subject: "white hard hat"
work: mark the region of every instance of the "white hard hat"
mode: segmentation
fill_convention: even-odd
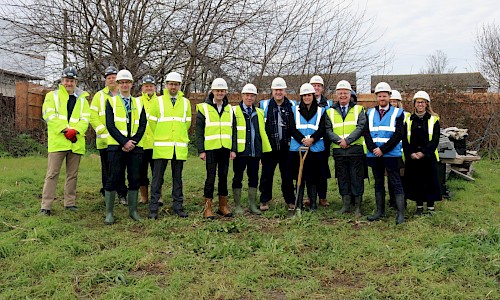
[[[402,101],[402,97],[400,93],[401,92],[399,92],[396,90],[392,90],[392,93],[390,99],[393,100],[393,99],[397,100]]]
[[[243,88],[241,93],[243,94],[246,93],[253,94],[257,95],[257,90],[256,86],[250,83],[248,84],[246,84]]]
[[[272,82],[271,89],[286,89],[287,87],[286,83],[284,79],[280,77],[276,77]]]
[[[226,81],[222,78],[217,78],[212,82],[211,89],[212,90],[228,90],[228,86]]]
[[[375,94],[379,93],[380,92],[388,92],[389,94],[389,96],[392,92],[392,90],[389,84],[385,82],[381,82],[377,84],[375,88]]]
[[[130,72],[130,71],[123,69],[118,72],[116,79],[116,81],[124,80],[128,80],[133,81],[133,78],[131,73]]]
[[[343,89],[349,90],[352,91],[352,88],[349,82],[345,80],[341,80],[341,82],[340,80],[336,86],[336,90]]]
[[[414,95],[413,100],[420,99],[418,98],[424,99],[429,102],[431,101],[428,93],[424,91],[419,91]]]
[[[180,74],[176,72],[171,72],[167,74],[166,78],[166,82],[176,82],[180,83],[182,82],[182,78]]]
[[[300,88],[300,95],[303,96],[301,95],[311,94],[315,94],[315,91],[313,85],[309,83],[304,83]]]
[[[316,83],[319,84],[324,85],[324,82],[321,76],[317,75],[313,75],[315,76],[311,77],[310,82],[308,83],[312,84]]]

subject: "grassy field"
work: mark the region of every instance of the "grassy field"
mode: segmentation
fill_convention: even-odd
[[[184,168],[185,202],[189,218],[181,219],[172,215],[169,195],[159,220],[135,222],[127,217],[127,208],[119,205],[115,210],[116,225],[104,226],[104,199],[98,193],[100,186],[100,171],[99,158],[91,155],[83,158],[79,176],[77,204],[81,211],[74,213],[62,210],[62,201],[55,202],[52,217],[37,216],[46,167],[46,158],[38,157],[0,159],[0,299],[296,299],[500,299],[500,273],[500,162],[482,161],[476,164],[475,183],[453,178],[448,184],[453,194],[452,199],[437,203],[435,216],[412,217],[415,206],[411,201],[406,224],[394,226],[394,211],[385,220],[372,223],[337,214],[341,204],[334,181],[330,181],[329,199],[333,206],[321,209],[315,214],[304,212],[302,219],[286,219],[285,207],[281,195],[274,200],[269,211],[259,217],[247,215],[235,218],[206,221],[201,218],[204,165],[196,158],[190,158]],[[366,215],[374,209],[373,186],[367,182],[363,207]],[[163,193],[170,194],[170,175],[168,170]],[[147,217],[147,207],[143,205],[139,207],[141,216]],[[59,182],[59,200],[62,196],[63,175]],[[275,195],[279,194],[279,180],[276,176]]]

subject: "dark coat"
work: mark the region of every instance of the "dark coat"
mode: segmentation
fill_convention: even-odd
[[[441,200],[441,192],[437,172],[437,160],[434,153],[438,146],[440,135],[440,125],[438,120],[433,127],[433,137],[429,142],[428,127],[428,121],[431,116],[428,112],[421,118],[414,114],[410,117],[412,121],[411,128],[407,128],[407,123],[405,126],[403,142],[403,147],[405,158],[405,166],[404,187],[406,198],[417,201],[417,200],[426,201],[437,201]],[[415,160],[411,158],[411,153],[421,152],[425,155],[422,159]],[[407,137],[407,130],[411,130],[411,138],[409,144]]]

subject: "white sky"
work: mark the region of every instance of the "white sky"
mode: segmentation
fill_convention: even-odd
[[[420,0],[416,1],[402,0],[354,0],[361,6],[366,4],[368,17],[375,17],[375,30],[385,32],[384,36],[379,41],[379,46],[388,45],[394,52],[394,60],[392,65],[384,72],[378,74],[417,74],[425,66],[426,56],[433,53],[437,50],[441,50],[447,55],[450,67],[456,67],[455,72],[473,72],[478,70],[476,62],[475,49],[475,34],[483,23],[500,23],[500,0]]]

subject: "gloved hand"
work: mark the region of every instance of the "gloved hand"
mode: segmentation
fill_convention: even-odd
[[[69,140],[73,140],[71,139],[76,138],[76,134],[77,134],[75,129],[69,128],[64,132],[65,137]]]
[[[73,143],[75,143],[77,140],[76,134],[74,137],[69,140]]]

